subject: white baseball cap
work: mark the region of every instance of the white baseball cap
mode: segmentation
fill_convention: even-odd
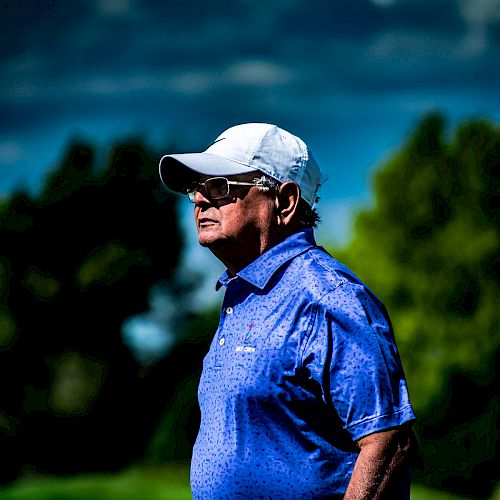
[[[185,194],[187,186],[201,174],[212,176],[229,176],[259,170],[282,183],[290,181],[297,183],[301,190],[301,197],[313,208],[316,201],[316,193],[323,179],[319,167],[307,146],[301,139],[274,125],[262,123],[248,123],[231,127],[225,131],[203,152],[166,155],[161,158],[159,166],[160,177],[165,186],[174,191]]]

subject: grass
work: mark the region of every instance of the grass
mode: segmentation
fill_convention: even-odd
[[[465,500],[466,497],[457,496],[447,492],[430,489],[426,487],[419,485],[412,485],[411,490],[411,500]]]
[[[169,466],[159,467],[137,467],[114,474],[97,474],[60,478],[50,477],[27,479],[20,480],[6,488],[0,489],[0,500],[187,500],[191,499],[189,484],[189,470],[188,465],[174,464]],[[429,489],[419,485],[412,485],[411,500],[464,500],[464,497],[455,496],[449,493]],[[491,500],[500,500],[500,489]]]
[[[167,467],[155,468],[146,468],[138,467],[115,474],[97,474],[60,478],[40,478],[20,480],[9,487],[0,490],[0,500],[187,500],[191,499],[189,483],[189,468],[184,465],[171,465]]]

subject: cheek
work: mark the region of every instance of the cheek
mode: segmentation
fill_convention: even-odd
[[[247,226],[248,222],[247,214],[243,211],[227,211],[226,213],[222,214],[220,219],[221,223],[221,228],[224,233],[229,234],[236,234],[241,233],[243,229]]]
[[[233,227],[239,227],[241,231],[248,232],[257,232],[261,233],[268,230],[272,221],[273,213],[272,207],[266,204],[262,204],[256,207],[255,205],[248,207],[242,207],[238,214],[234,216],[232,221]]]
[[[265,203],[261,203],[258,208],[258,210],[254,211],[253,216],[254,221],[255,219],[255,225],[261,227],[269,227],[270,221],[274,220],[274,203],[270,200],[266,199]]]
[[[260,233],[268,230],[274,219],[274,203],[270,200],[265,199],[256,201],[249,198],[246,198],[237,200],[236,204],[229,204],[219,209],[219,219],[221,223],[221,229],[223,233],[229,236],[239,235],[247,237],[249,234]]]

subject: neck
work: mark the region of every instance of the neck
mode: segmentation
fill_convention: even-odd
[[[258,258],[268,250],[282,241],[286,238],[286,234],[278,234],[273,237],[269,236],[257,242],[247,241],[224,242],[220,247],[214,246],[208,247],[211,251],[227,268],[231,275],[235,275]]]

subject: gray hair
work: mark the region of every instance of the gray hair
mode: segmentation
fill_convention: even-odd
[[[316,227],[320,221],[320,217],[316,209],[310,206],[306,201],[301,198],[299,201],[298,212],[300,218],[300,222],[303,227]],[[261,177],[257,177],[253,179],[256,185],[261,191],[275,195],[282,183],[266,174],[262,174]],[[316,202],[320,199],[316,198]]]

